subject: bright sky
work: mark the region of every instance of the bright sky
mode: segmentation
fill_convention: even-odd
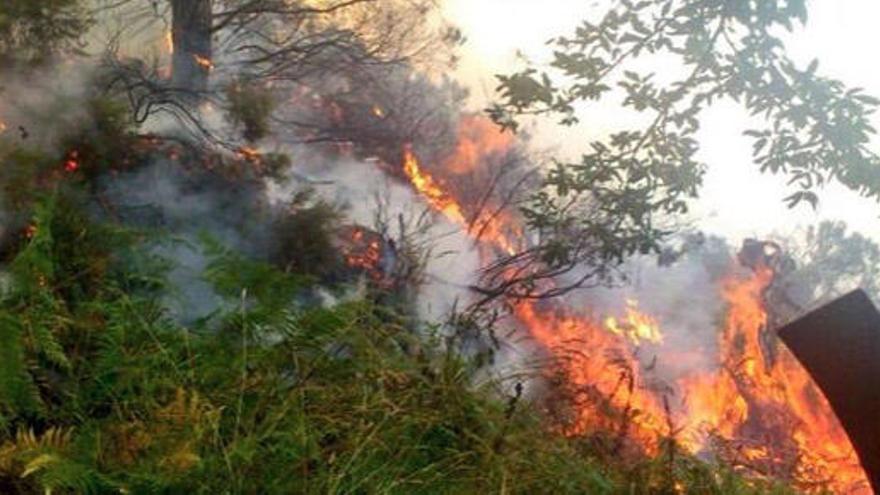
[[[735,237],[766,236],[774,232],[785,233],[822,219],[843,219],[852,227],[880,239],[880,205],[860,198],[848,191],[829,189],[822,194],[819,211],[815,214],[807,205],[791,212],[780,200],[786,195],[783,179],[760,174],[751,162],[750,141],[742,137],[741,132],[747,125],[743,114],[732,104],[705,113],[701,138],[702,158],[710,167],[696,212],[698,225],[708,231]],[[517,65],[517,50],[536,60],[546,60],[549,54],[545,41],[553,36],[569,33],[582,19],[601,15],[603,0],[446,0],[445,7],[448,17],[462,29],[469,40],[459,72],[461,80],[473,88],[475,104],[483,107],[495,85],[493,74],[509,71]],[[808,0],[810,18],[806,28],[797,30],[788,41],[789,55],[806,66],[814,57],[820,60],[819,72],[842,80],[849,85],[862,87],[872,94],[880,97],[880,63],[875,59],[874,50],[880,43],[880,30],[876,27],[880,14],[880,2],[873,0]],[[587,129],[568,130],[548,125],[539,135],[540,143],[574,151]],[[591,127],[599,126],[603,120],[614,121],[612,109],[600,109],[591,119]],[[874,126],[880,129],[880,115]]]

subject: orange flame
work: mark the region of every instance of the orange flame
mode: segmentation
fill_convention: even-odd
[[[457,202],[455,198],[444,189],[439,181],[422,169],[418,159],[410,147],[405,147],[403,164],[404,172],[418,192],[428,201],[429,205],[444,215],[448,220],[465,228],[472,233],[479,231],[480,239],[508,254],[514,254],[517,250],[517,242],[504,232],[510,228],[503,223],[503,218],[496,215],[489,216],[485,215],[472,221],[468,220],[461,205]]]
[[[668,433],[668,424],[662,398],[641,389],[645,384],[641,368],[632,356],[632,351],[625,338],[609,332],[601,325],[586,317],[539,309],[537,303],[523,302],[516,306],[515,315],[529,329],[530,335],[555,358],[552,360],[574,388],[594,391],[604,398],[578,408],[565,426],[565,433],[571,435],[582,435],[619,429],[621,425],[605,412],[607,405],[619,411],[639,412],[630,418],[629,435],[649,453],[657,452],[659,435]],[[609,366],[609,357],[618,361],[617,366]]]
[[[171,30],[166,30],[164,37],[164,41],[166,52],[171,55],[173,55],[175,49],[174,45],[173,34]]]
[[[777,343],[764,306],[764,295],[775,274],[766,266],[747,276],[734,272],[718,286],[719,296],[727,305],[718,334],[718,348],[713,369],[696,369],[660,387],[652,375],[655,364],[644,364],[639,357],[639,345],[650,342],[662,365],[663,355],[676,355],[677,349],[668,349],[658,320],[640,311],[636,300],[626,301],[624,314],[599,320],[572,312],[553,302],[522,301],[513,305],[513,314],[551,359],[553,373],[560,373],[573,390],[585,391],[588,400],[578,401],[560,428],[568,435],[617,432],[651,455],[658,452],[660,438],[674,434],[677,443],[694,454],[710,449],[727,462],[755,476],[781,478],[806,491],[827,489],[837,493],[870,493],[867,480],[850,443],[823,395],[791,353]],[[453,222],[468,228],[468,211],[445,181],[426,172],[409,146],[404,151],[404,173],[429,205]],[[463,121],[455,153],[442,163],[443,171],[457,176],[475,169],[485,158],[511,145],[485,129],[479,119]],[[491,218],[478,241],[511,254],[521,243],[522,226],[510,216]]]
[[[206,71],[210,71],[214,69],[214,63],[210,58],[206,57],[196,54],[194,54],[193,57],[195,61],[200,67]]]
[[[605,323],[606,328],[615,334],[629,338],[633,343],[637,345],[643,341],[647,341],[653,343],[662,343],[663,337],[658,324],[655,319],[638,311],[638,302],[629,298],[626,302],[625,319],[619,320],[614,317],[610,317],[606,318]]]
[[[404,172],[409,178],[413,185],[426,199],[431,206],[440,212],[450,220],[459,224],[466,224],[467,222],[460,206],[438,183],[431,175],[423,171],[419,162],[415,155],[409,147],[404,152]]]
[[[255,164],[260,164],[262,155],[257,149],[247,146],[240,146],[236,151],[236,157],[241,160],[249,162]]]
[[[165,31],[165,36],[162,38],[165,43],[165,51],[170,55],[174,55],[174,35],[169,28],[169,30]]]

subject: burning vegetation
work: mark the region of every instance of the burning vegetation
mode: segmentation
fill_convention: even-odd
[[[578,42],[561,38],[555,66],[581,81],[564,93],[532,70],[500,78],[499,100],[486,115],[465,111],[466,91],[436,69],[463,39],[455,29],[433,21],[434,1],[379,0],[269,4],[213,0],[113,3],[93,10],[74,0],[40,2],[58,9],[30,9],[17,0],[0,9],[0,63],[44,83],[14,84],[0,94],[0,460],[0,492],[7,493],[642,493],[647,494],[870,493],[869,481],[847,436],[820,390],[775,331],[840,287],[821,278],[843,258],[853,279],[852,259],[831,248],[809,259],[780,242],[747,239],[735,250],[726,241],[672,230],[698,191],[702,172],[691,137],[702,100],[745,94],[747,105],[764,105],[779,131],[755,131],[757,161],[783,169],[789,158],[759,155],[770,142],[781,155],[817,109],[798,110],[806,121],[790,122],[791,109],[762,96],[763,79],[741,74],[742,64],[765,63],[809,105],[820,99],[810,82],[815,69],[797,73],[775,58],[747,57],[730,67],[719,38],[738,46],[740,31],[766,37],[772,26],[802,17],[798,2],[754,12],[702,1],[699,16],[680,1],[620,2],[600,25],[584,24]],[[649,129],[614,133],[576,164],[544,163],[515,130],[518,116],[559,113],[572,125],[580,99],[594,100],[611,89],[602,80],[641,50],[684,53],[708,44],[710,52],[684,62],[695,75],[668,91],[634,72],[623,76],[628,107],[659,112]],[[103,14],[126,24],[97,58],[80,53],[78,39]],[[880,275],[880,247],[831,225],[820,232],[863,256],[867,273]],[[829,83],[826,96],[858,125],[875,100]],[[852,156],[863,167],[871,158],[828,137],[825,124],[810,122],[823,156]],[[71,66],[80,57],[81,88],[55,94],[50,89]],[[153,59],[118,40],[153,32]],[[814,202],[812,170],[793,178],[806,188],[789,202]],[[640,267],[647,264],[663,284],[640,292]],[[790,294],[791,280],[814,283],[806,298]],[[677,300],[662,291],[697,276],[703,284],[680,288]],[[565,52],[596,45],[590,60]],[[37,31],[57,37],[40,48]]]
[[[713,457],[754,478],[783,480],[805,490],[830,489],[837,493],[868,493],[868,483],[854,450],[825,398],[793,355],[779,344],[772,327],[768,325],[767,291],[771,290],[780,253],[778,245],[748,240],[730,265],[729,274],[720,280],[715,290],[725,304],[718,327],[704,330],[717,336],[717,355],[712,369],[695,369],[671,383],[664,383],[656,371],[668,360],[689,360],[682,352],[707,353],[705,347],[687,351],[664,346],[663,328],[655,317],[639,310],[638,300],[626,299],[622,315],[595,315],[589,309],[577,312],[554,301],[520,301],[513,304],[513,317],[526,333],[547,355],[546,374],[552,390],[548,399],[561,432],[574,437],[611,436],[611,451],[620,454],[633,451],[656,455],[671,448],[663,442],[670,440],[687,454]],[[452,188],[442,186],[442,181],[424,173],[410,149],[404,151],[404,168],[412,184],[438,213],[467,228],[464,212],[469,208],[458,201]],[[471,233],[474,239],[498,255],[517,253],[515,246],[527,246],[527,241],[514,233],[524,230],[513,218],[492,219],[508,223]],[[458,151],[467,150],[464,155],[499,153],[498,142],[489,138],[484,151],[465,126]],[[511,151],[512,145],[507,143],[500,151]],[[458,172],[449,168],[450,177]]]

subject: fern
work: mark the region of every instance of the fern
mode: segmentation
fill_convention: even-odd
[[[70,490],[76,493],[93,493],[101,483],[100,476],[87,466],[70,459],[73,429],[67,428],[51,427],[40,435],[36,435],[32,429],[19,430],[13,440],[0,446],[0,473],[33,482],[47,493],[58,490]]]
[[[32,415],[43,411],[43,405],[36,387],[31,376],[28,372],[22,340],[22,332],[19,324],[12,316],[0,312],[0,404],[5,410],[7,418],[23,415]]]
[[[201,240],[205,254],[209,257],[209,262],[203,276],[213,286],[217,293],[235,303],[229,307],[238,308],[242,302],[249,306],[248,315],[256,322],[277,317],[281,311],[294,305],[297,293],[307,286],[309,279],[298,275],[281,272],[268,263],[249,259],[239,253],[224,246],[207,235],[203,235]],[[231,315],[238,316],[241,312],[235,309]],[[244,301],[239,300],[244,296]]]

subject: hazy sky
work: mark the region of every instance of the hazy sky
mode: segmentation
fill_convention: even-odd
[[[880,239],[880,205],[863,199],[848,191],[830,188],[822,193],[819,211],[815,213],[806,205],[792,212],[780,201],[786,194],[783,178],[761,175],[751,161],[751,142],[740,134],[747,124],[744,114],[734,104],[720,106],[705,114],[701,136],[701,157],[710,167],[696,212],[698,224],[706,230],[735,237],[764,236],[774,232],[784,233],[825,218],[843,219],[852,227]],[[552,36],[569,33],[582,19],[601,14],[602,0],[446,0],[446,11],[451,20],[463,29],[469,40],[459,72],[460,78],[474,89],[475,105],[483,106],[495,84],[492,75],[518,66],[516,55],[518,49],[536,60],[546,59],[550,53],[544,43]],[[880,3],[876,0],[808,0],[810,18],[806,27],[787,37],[789,53],[795,60],[805,65],[816,56],[820,60],[819,73],[844,80],[849,86],[859,86],[880,97],[880,62],[874,52],[880,44]],[[567,150],[576,150],[586,132],[592,133],[605,122],[614,121],[613,109],[602,109],[590,115],[589,129],[567,130],[548,125],[541,129],[540,142],[546,145],[557,145]],[[880,115],[875,120],[875,126],[880,129]]]

